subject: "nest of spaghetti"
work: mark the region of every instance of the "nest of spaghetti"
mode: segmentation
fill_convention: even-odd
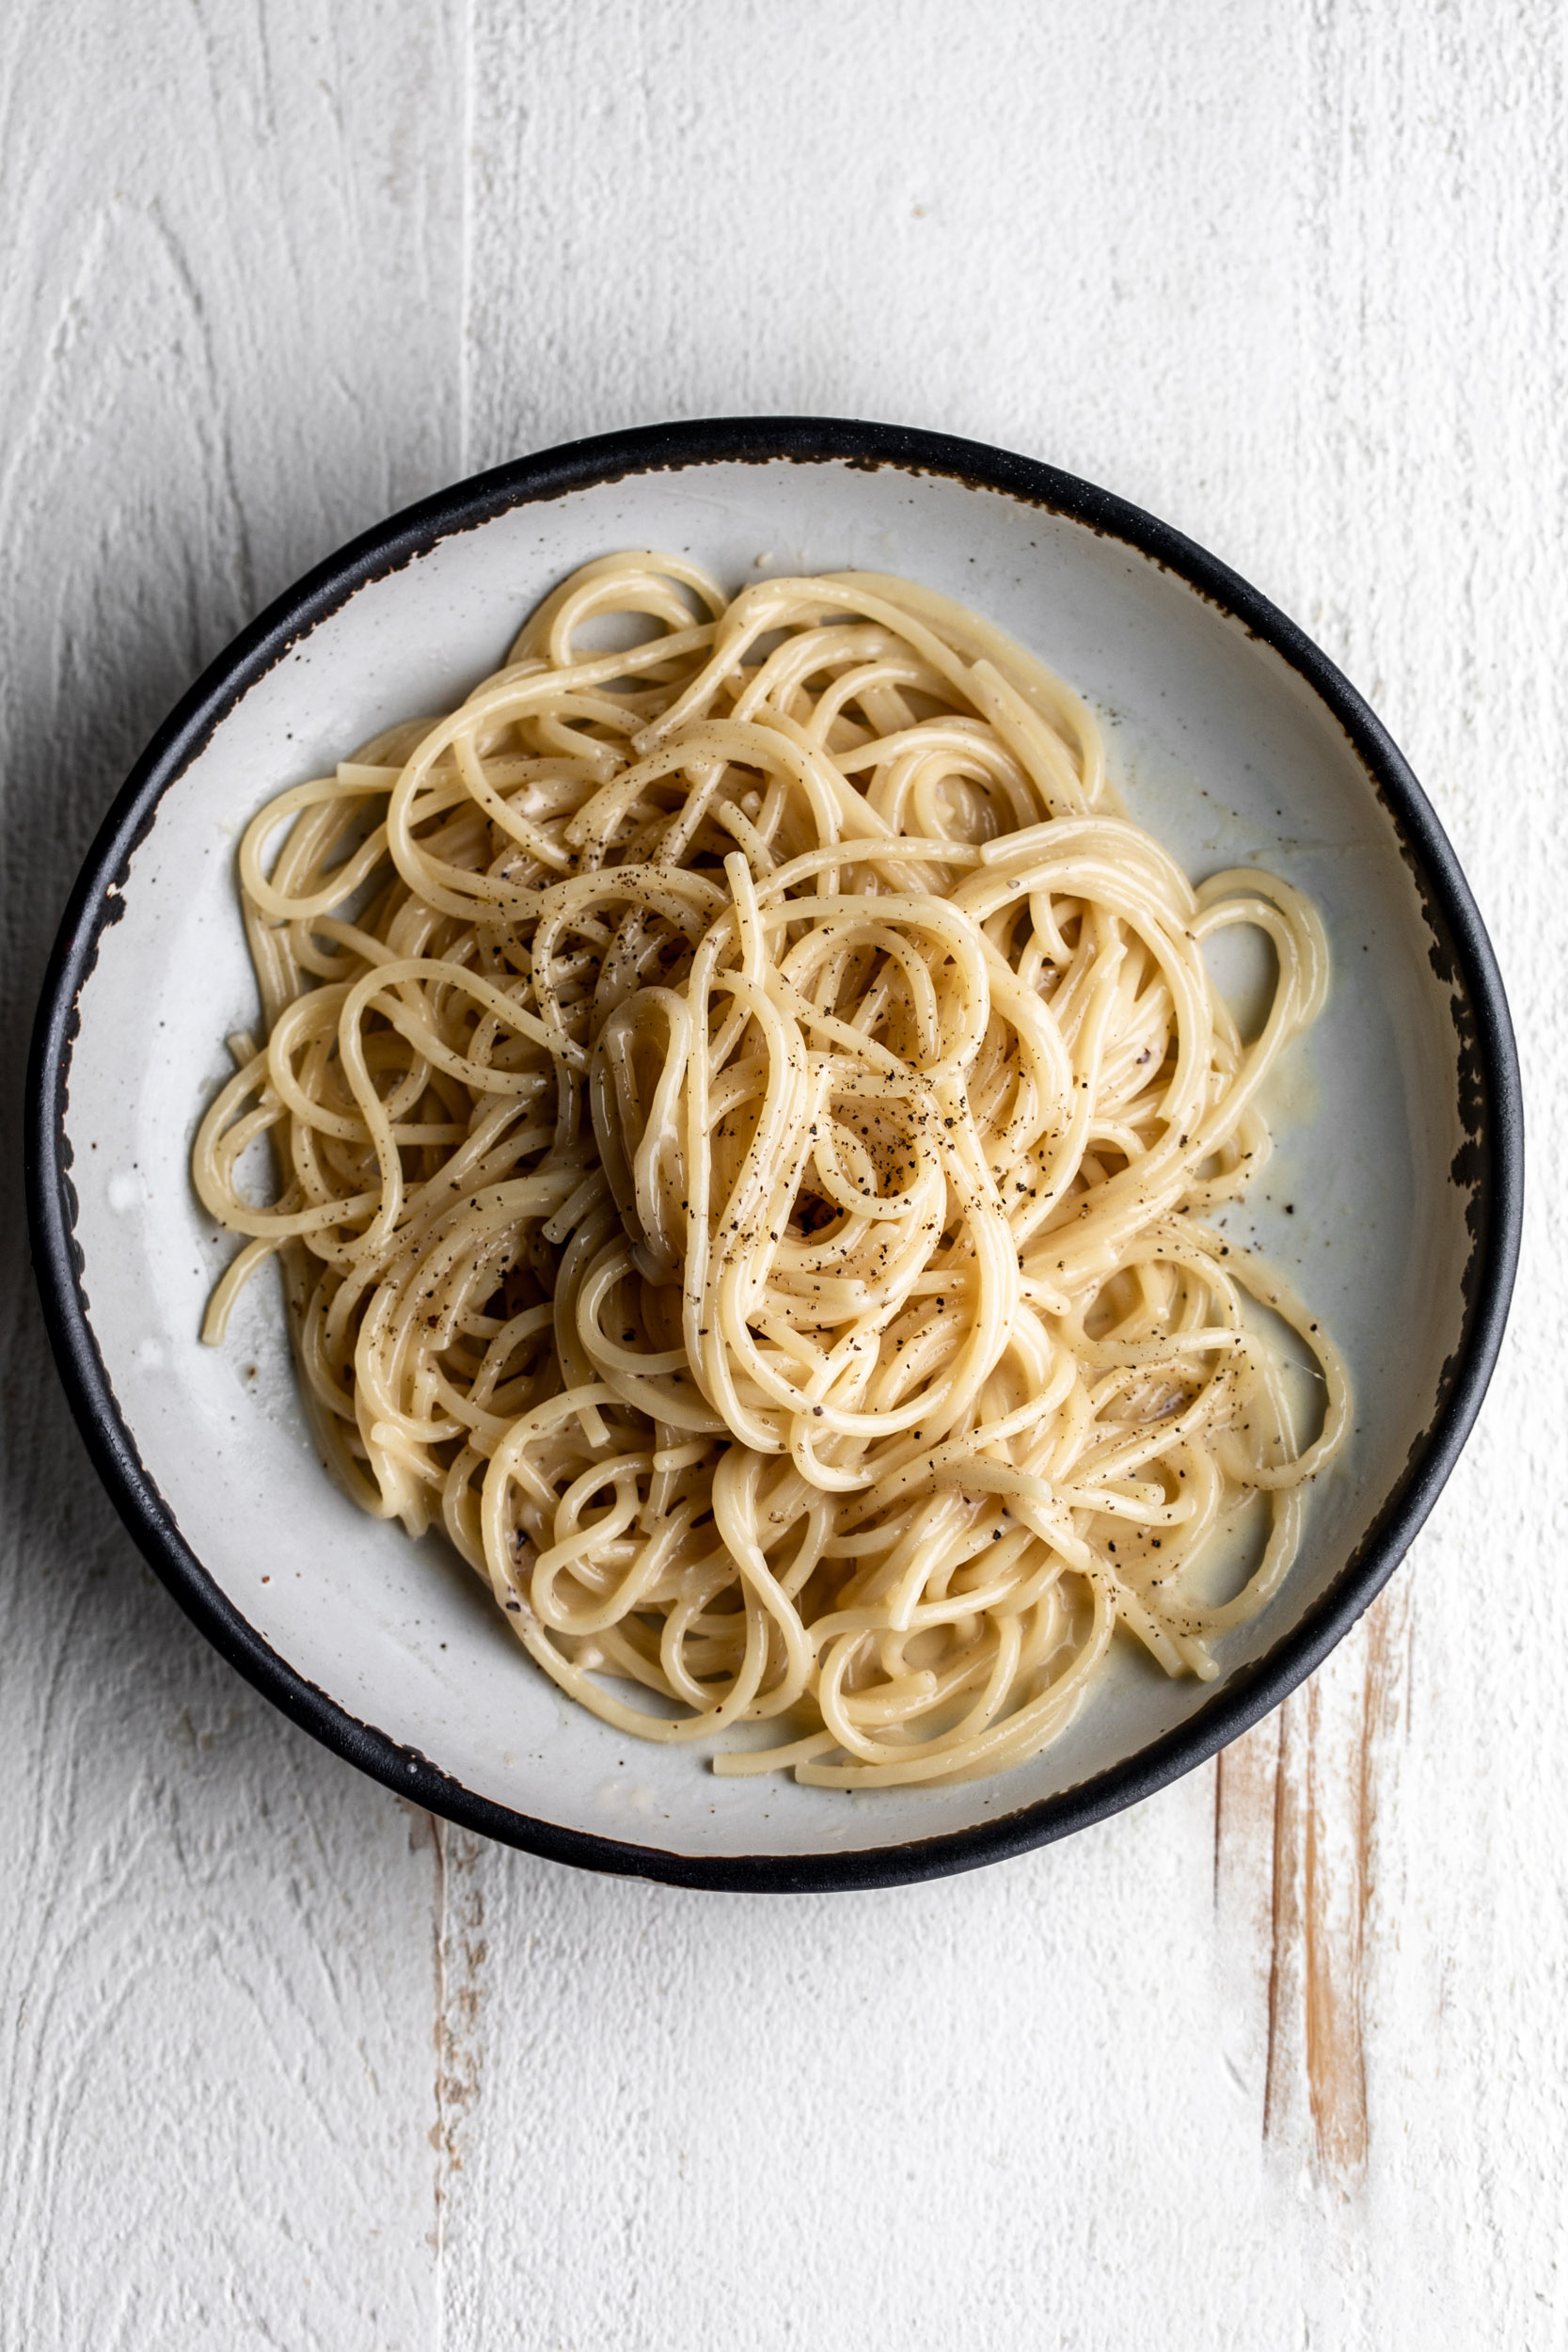
[[[214,1292],[204,1336],[219,1341],[236,1292],[263,1259],[280,1258],[300,1376],[332,1470],[367,1512],[447,1532],[537,1666],[596,1716],[644,1740],[715,1743],[714,1768],[839,1787],[948,1782],[1017,1765],[1061,1734],[1102,1673],[1119,1627],[1170,1675],[1215,1676],[1214,1640],[1265,1606],[1298,1549],[1307,1486],[1344,1438],[1346,1380],[1326,1335],[1278,1278],[1205,1220],[1254,1179],[1269,1149],[1258,1090],[1324,997],[1328,959],[1313,908],[1276,878],[1231,870],[1196,888],[1115,798],[1091,713],[1050,671],[975,615],[910,582],[863,573],[761,581],[732,598],[687,560],[640,552],[588,564],[533,612],[505,664],[449,716],[403,724],[264,808],[243,842],[239,879],[262,1008],[197,1137],[194,1180],[212,1216],[246,1242]],[[1272,945],[1272,999],[1245,1041],[1205,967],[1204,943],[1228,925],[1255,926]],[[247,1197],[261,1137],[275,1166],[269,1202]],[[1217,1596],[1213,1563],[1244,1559]]]

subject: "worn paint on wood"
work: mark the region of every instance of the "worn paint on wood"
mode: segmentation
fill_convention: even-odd
[[[0,215],[7,223],[0,371],[0,771],[8,834],[0,908],[6,1214],[0,1220],[0,1710],[8,1768],[0,1854],[0,2342],[26,2352],[63,2348],[414,2345],[432,2341],[439,2317],[430,2249],[430,1864],[395,1804],[292,1729],[219,1662],[140,1565],[92,1478],[46,1355],[21,1228],[18,1109],[27,1019],[66,891],[112,791],[162,712],[245,616],[349,532],[456,469],[458,290],[449,272],[462,220],[460,112],[441,99],[455,71],[454,28],[437,8],[401,8],[395,42],[323,4],[161,10],[85,1],[0,13]]]
[[[576,1878],[417,1819],[287,1728],[219,1665],[137,1566],[91,1481],[49,1374],[17,1237],[13,1116],[0,1234],[0,1692],[12,1772],[0,1845],[11,1924],[0,1938],[0,2344],[121,2347],[651,2346],[980,2344],[1547,2347],[1568,2330],[1560,2156],[1568,2124],[1568,1871],[1555,1824],[1568,1757],[1561,1706],[1565,1227],[1550,1177],[1536,1180],[1514,1340],[1480,1432],[1409,1568],[1309,1688],[1209,1771],[1066,1847],[937,1888],[765,1904]],[[528,447],[658,416],[813,408],[911,421],[1003,441],[1114,485],[1217,548],[1304,620],[1380,704],[1448,822],[1496,931],[1521,1030],[1539,1170],[1568,1147],[1563,511],[1568,510],[1564,31],[1551,6],[1003,6],[694,0],[400,0],[376,13],[286,0],[162,11],[75,0],[0,21],[0,182],[8,230],[0,393],[0,771],[8,819],[0,930],[7,1005],[29,1005],[56,909],[112,786],[160,711],[240,620],[352,529],[441,480]],[[0,1042],[12,1105],[21,1076],[17,1015]]]
[[[1368,1989],[1382,1915],[1378,1904],[1379,1810],[1389,1795],[1403,1729],[1402,1703],[1411,1585],[1402,1579],[1375,1604],[1329,1670],[1215,1760],[1215,1923],[1253,2032],[1246,2037],[1264,2135],[1276,2148],[1307,2154],[1317,2176],[1343,2196],[1360,2187],[1370,2155],[1368,2099]]]

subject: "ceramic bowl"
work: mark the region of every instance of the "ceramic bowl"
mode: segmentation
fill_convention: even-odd
[[[1156,1789],[1233,1740],[1312,1670],[1380,1590],[1427,1514],[1469,1430],[1499,1344],[1518,1240],[1522,1133],[1517,1063],[1496,963],[1455,857],[1402,758],[1368,706],[1297,628],[1216,560],[1131,504],[1041,465],[967,442],[875,425],[773,419],[661,427],[584,442],[482,475],[392,519],[321,566],[242,634],[162,726],[110,812],[71,901],[40,1010],[29,1096],[30,1207],[37,1270],[62,1374],[97,1468],[148,1559],[222,1654],[293,1720],[391,1788],[478,1831],[566,1862],[703,1886],[805,1889],[891,1883],[968,1867],[1058,1837]],[[1169,1681],[1129,1645],[1065,1739],[1022,1769],[946,1789],[827,1790],[712,1774],[702,1752],[637,1745],[565,1702],[525,1658],[478,1584],[440,1542],[362,1518],[322,1471],[294,1389],[275,1276],[252,1283],[222,1350],[198,1342],[205,1295],[231,1248],[198,1209],[186,1172],[194,1124],[228,1066],[223,1036],[256,1017],[232,872],[239,834],[259,804],[400,717],[445,708],[499,661],[522,614],[578,563],[626,545],[688,549],[734,586],[770,572],[860,567],[908,574],[990,614],[1077,685],[1102,716],[1124,800],[1194,874],[1256,862],[1300,884],[1325,914],[1337,974],[1329,1004],[1270,1104],[1277,1152],[1231,1224],[1282,1263],[1339,1340],[1357,1395],[1354,1438],[1314,1493],[1305,1549],[1276,1599],[1224,1648],[1221,1682]]]

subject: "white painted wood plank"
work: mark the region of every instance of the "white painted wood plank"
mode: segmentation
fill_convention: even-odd
[[[740,2329],[758,2344],[1022,2340],[1091,2345],[1549,2344],[1568,2323],[1561,2263],[1563,1858],[1542,1816],[1563,1772],[1551,1543],[1560,1527],[1561,1196],[1539,1180],[1512,1353],[1476,1443],[1399,1584],[1310,1688],[1211,1773],[1064,1850],[922,1893],[757,1907],[581,1883],[453,1840],[446,2020],[453,2068],[442,2278],[453,2343],[710,2344]],[[1450,827],[1496,930],[1526,1040],[1538,1169],[1565,1140],[1564,969],[1551,917],[1563,894],[1561,630],[1562,31],[1548,8],[1002,7],[573,8],[476,0],[468,410],[474,460],[657,416],[816,409],[939,424],[1035,452],[1130,492],[1218,549],[1301,616],[1380,703]]]
[[[3,901],[6,1204],[0,1313],[3,1476],[0,1677],[8,1785],[0,1821],[0,2341],[21,2348],[379,2347],[429,2342],[435,2310],[434,1849],[428,1827],[287,1725],[218,1661],[140,1565],[95,1486],[47,1360],[21,1232],[16,1120],[26,1019],[70,879],[111,793],[151,723],[243,619],[347,533],[458,469],[457,342],[461,276],[461,42],[440,0],[399,8],[396,39],[318,0],[161,11],[80,0],[67,9],[15,8],[0,19],[0,215],[8,223],[0,386],[0,753],[8,843]]]
[[[277,1720],[214,1661],[130,1559],[65,1424],[6,1224],[0,1690],[14,1774],[0,1862],[20,1925],[0,1941],[5,2280],[0,2342],[149,2346],[847,2344],[1530,2345],[1561,2340],[1564,1929],[1560,1651],[1561,1191],[1543,1173],[1568,1138],[1568,978],[1553,922],[1563,895],[1562,28],[1546,7],[1066,7],[621,6],[474,0],[471,76],[454,1],[353,13],[306,0],[158,19],[85,1],[0,25],[0,184],[12,239],[0,306],[0,511],[14,592],[0,603],[0,726],[13,849],[2,918],[8,1001],[30,999],[52,918],[98,810],[150,723],[241,617],[349,530],[460,468],[461,174],[470,180],[465,407],[470,461],[657,415],[814,408],[910,419],[1029,448],[1137,496],[1230,557],[1303,618],[1379,701],[1441,807],[1494,924],[1524,1035],[1538,1174],[1512,1354],[1475,1445],[1377,1623],[1214,1773],[1065,1848],[946,1886],[872,1899],[749,1903],[578,1880],[457,1836],[415,1852],[404,1815]]]
[[[558,1871],[480,1850],[452,1877],[482,1921],[484,1954],[460,1979],[471,2007],[452,2027],[474,2094],[454,2135],[445,2255],[451,2342],[501,2344],[515,2315],[537,2345],[861,2344],[1290,2343],[1294,2279],[1257,2258],[1290,2202],[1258,2155],[1253,2104],[1224,2065],[1222,1991],[1212,1963],[1209,1790],[1197,1778],[1115,1826],[1083,1836],[1046,1859],[879,1897],[708,1899],[616,1883],[588,1890]],[[1198,2215],[1217,2192],[1226,2212],[1171,2319],[1172,2280],[1191,2261]]]
[[[1558,2343],[1568,2324],[1561,2188],[1565,1851],[1556,1825],[1568,1745],[1557,1692],[1562,1639],[1560,1435],[1568,1415],[1561,1341],[1563,1149],[1568,1137],[1567,974],[1557,916],[1566,887],[1560,522],[1568,469],[1560,306],[1563,266],[1563,24],[1559,11],[1531,8],[1447,12],[1327,10],[1310,29],[1314,104],[1306,223],[1312,262],[1303,279],[1302,493],[1296,546],[1317,576],[1294,593],[1311,626],[1373,692],[1438,805],[1491,924],[1520,1030],[1532,1175],[1511,1343],[1474,1443],[1411,1564],[1406,1635],[1391,1692],[1402,1718],[1379,1765],[1363,1989],[1371,2159],[1362,2291],[1370,2327],[1384,2314],[1379,2256],[1402,2244],[1441,2295],[1433,2326],[1444,2342]]]

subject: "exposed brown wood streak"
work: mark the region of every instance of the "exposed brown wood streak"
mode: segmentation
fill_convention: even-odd
[[[1363,1682],[1357,1768],[1345,1785],[1330,1787],[1321,1735],[1319,1688],[1309,1684],[1307,1694],[1307,1787],[1303,1823],[1305,2057],[1309,2105],[1320,2166],[1343,2187],[1361,2174],[1367,2156],[1367,2110],[1362,2005],[1368,1851],[1364,1826],[1370,1661]],[[1337,1803],[1350,1804],[1352,1836],[1338,1842],[1338,1859],[1325,1853],[1326,1812]]]
[[[483,1935],[484,1898],[477,1865],[483,1846],[479,1838],[438,1820],[435,1821],[436,1860],[434,1897],[436,1937],[436,2120],[430,2137],[436,2154],[435,2249],[439,2262],[446,2233],[446,2205],[454,2176],[463,2170],[465,2125],[478,2095],[481,2061],[479,2030],[487,1947]]]
[[[1293,1864],[1296,1843],[1296,1795],[1293,1772],[1292,1701],[1280,1710],[1279,1739],[1275,1753],[1271,1823],[1271,1887],[1266,2059],[1263,2099],[1263,2137],[1279,2137],[1287,2099],[1287,2077],[1281,2060],[1288,1990],[1300,1947],[1300,1906]]]
[[[1402,1581],[1376,1604],[1334,1666],[1288,1701],[1277,1715],[1217,1758],[1214,1874],[1216,1912],[1227,1938],[1258,1939],[1257,1980],[1267,1979],[1261,2120],[1265,2138],[1279,2144],[1307,2134],[1319,2174],[1346,2194],[1363,2178],[1370,2152],[1364,2017],[1377,1836],[1381,1761],[1402,1719],[1410,1611]]]

